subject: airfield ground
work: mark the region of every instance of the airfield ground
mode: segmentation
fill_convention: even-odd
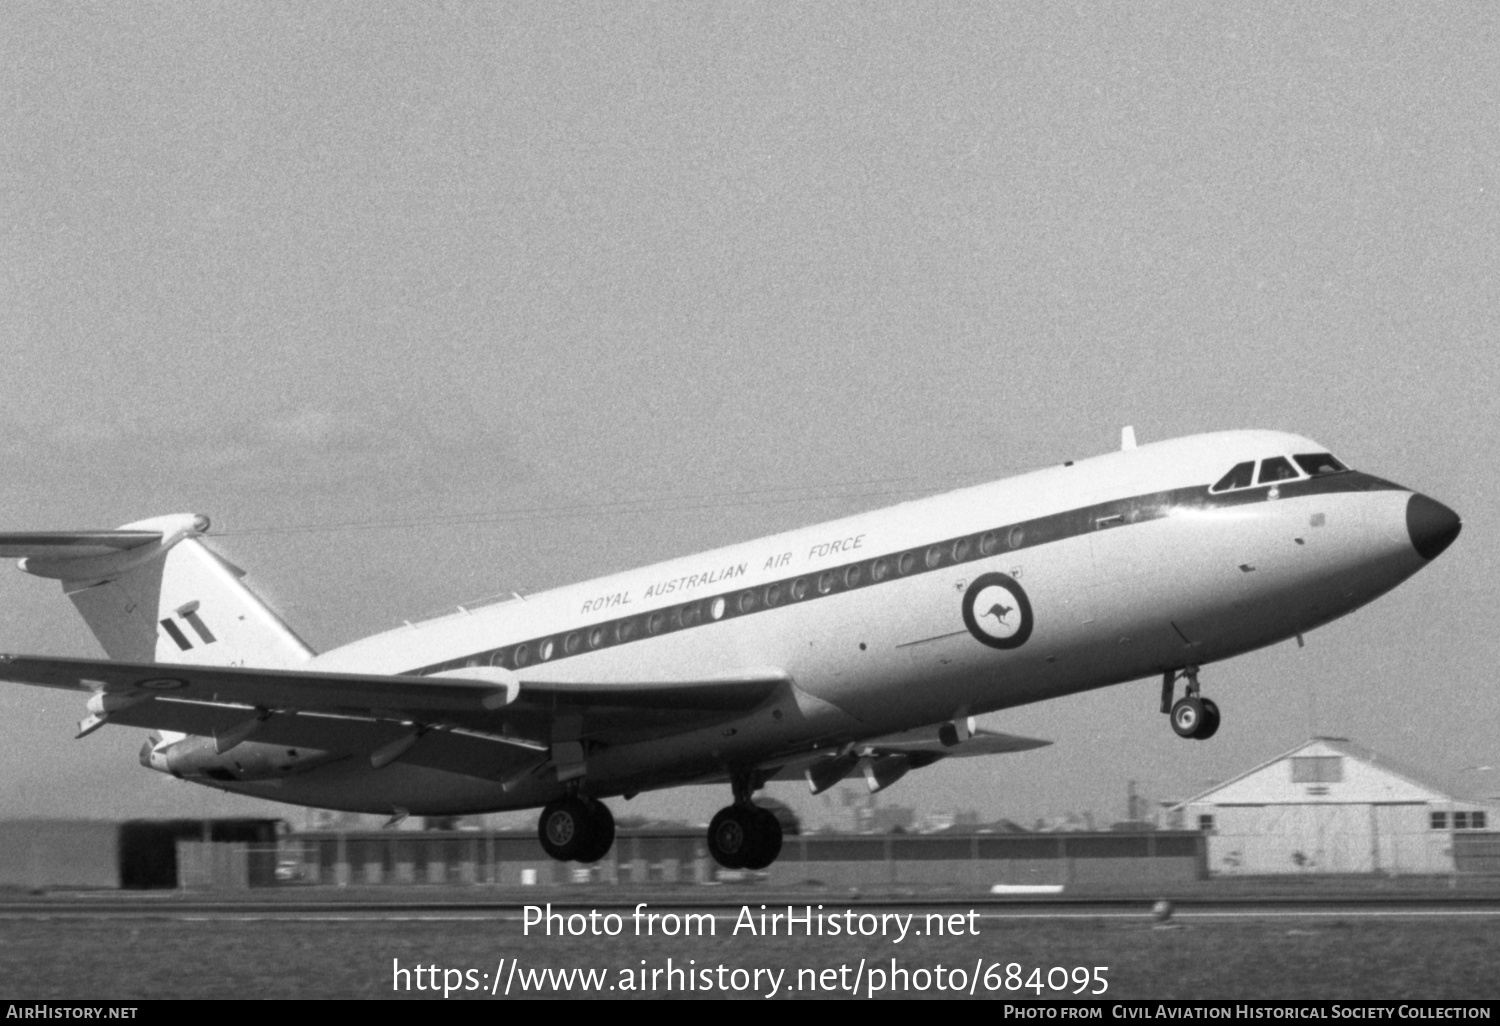
[[[12,895],[0,902],[0,996],[20,998],[442,997],[444,980],[454,987],[448,999],[518,997],[535,970],[603,970],[597,989],[583,990],[578,977],[545,980],[540,991],[581,997],[668,996],[667,980],[690,995],[765,997],[779,969],[777,997],[850,997],[857,978],[859,996],[950,996],[960,970],[963,995],[1032,1000],[1037,996],[1073,996],[1079,967],[1088,968],[1085,996],[1109,998],[1440,998],[1478,1000],[1500,999],[1500,902],[1494,889],[1411,886],[1400,889],[1335,884],[1315,891],[1245,887],[1178,895],[1167,921],[1153,917],[1151,896],[1093,895],[1060,900],[994,901],[988,895],[870,896],[654,890],[640,895],[536,892],[521,896],[417,888],[378,895],[321,888],[276,891],[254,897],[169,894]],[[784,912],[788,904],[822,906],[825,915],[914,915],[908,935],[897,944],[890,919],[883,937],[814,936],[733,932],[743,907]],[[561,911],[620,915],[618,936],[525,934],[521,901],[569,902]],[[636,898],[662,913],[713,913],[712,933],[687,937],[636,936],[632,913]],[[929,913],[963,918],[961,935],[919,935]],[[906,969],[905,988],[893,987],[891,969]],[[1108,967],[1101,996],[1093,967]],[[438,968],[404,979],[396,969]],[[699,974],[667,976],[669,966]]]

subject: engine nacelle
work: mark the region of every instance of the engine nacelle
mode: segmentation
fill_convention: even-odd
[[[264,780],[285,777],[330,761],[335,755],[324,751],[258,742],[242,742],[221,753],[214,738],[190,736],[182,739],[146,743],[139,755],[143,766],[179,777],[223,782]]]
[[[880,791],[893,784],[913,768],[911,759],[902,753],[869,758],[863,762],[863,770],[868,789],[872,793]]]
[[[844,779],[853,770],[860,760],[860,756],[852,750],[843,754],[831,756],[809,766],[805,771],[805,776],[812,794],[820,794]]]

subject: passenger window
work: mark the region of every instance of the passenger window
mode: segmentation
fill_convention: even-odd
[[[1215,484],[1209,490],[1214,493],[1248,487],[1253,483],[1254,461],[1248,461],[1236,465]]]
[[[889,570],[889,563],[883,558],[874,561],[871,565],[871,577],[873,582],[879,582],[883,580],[888,576]]]
[[[765,603],[767,607],[774,607],[781,601],[782,593],[780,584],[773,584],[767,587],[765,594]]]
[[[806,597],[808,586],[806,580],[802,578],[798,578],[793,583],[791,587],[791,594],[793,599],[799,601]]]
[[[1349,469],[1329,453],[1316,453],[1294,455],[1293,460],[1310,476],[1314,477],[1345,472]]]
[[[952,548],[952,557],[955,562],[962,562],[967,560],[970,550],[971,542],[969,538],[964,538],[954,541]]]
[[[1258,481],[1261,485],[1298,478],[1299,474],[1287,459],[1283,457],[1273,457],[1262,461]]]
[[[980,538],[980,551],[982,555],[987,556],[992,555],[997,551],[999,544],[998,539],[994,532],[987,532]]]
[[[903,575],[910,573],[914,566],[915,560],[913,553],[909,552],[903,554],[899,557],[898,564],[898,572]]]

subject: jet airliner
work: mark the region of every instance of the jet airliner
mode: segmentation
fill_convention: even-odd
[[[1459,516],[1428,496],[1346,466],[1315,441],[1278,431],[1226,431],[1137,446],[1129,428],[1119,451],[399,628],[315,654],[205,542],[206,517],[174,514],[105,531],[0,534],[0,552],[32,574],[58,580],[101,644],[108,659],[0,655],[0,679],[76,691],[85,699],[80,738],[108,724],[152,729],[139,758],[147,767],[227,791],[308,806],[389,814],[450,815],[540,807],[539,840],[557,860],[598,861],[613,845],[614,819],[602,799],[687,784],[728,783],[732,800],[709,825],[708,850],[723,867],[764,868],[780,853],[781,827],[752,797],[768,780],[803,778],[815,794],[853,776],[877,791],[938,760],[1027,750],[1049,743],[979,728],[977,715],[1145,677],[1160,677],[1160,708],[1179,737],[1207,740],[1221,725],[1218,704],[1200,693],[1199,668],[1301,634],[1366,604],[1427,565],[1459,535]]]

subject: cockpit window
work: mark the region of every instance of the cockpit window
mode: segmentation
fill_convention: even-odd
[[[1258,484],[1265,484],[1298,478],[1298,472],[1286,458],[1280,456],[1262,460]]]
[[[1252,484],[1255,464],[1253,460],[1236,465],[1209,490],[1214,493],[1247,487]]]
[[[1345,472],[1349,469],[1329,453],[1315,453],[1294,455],[1293,460],[1309,475],[1314,477]]]

